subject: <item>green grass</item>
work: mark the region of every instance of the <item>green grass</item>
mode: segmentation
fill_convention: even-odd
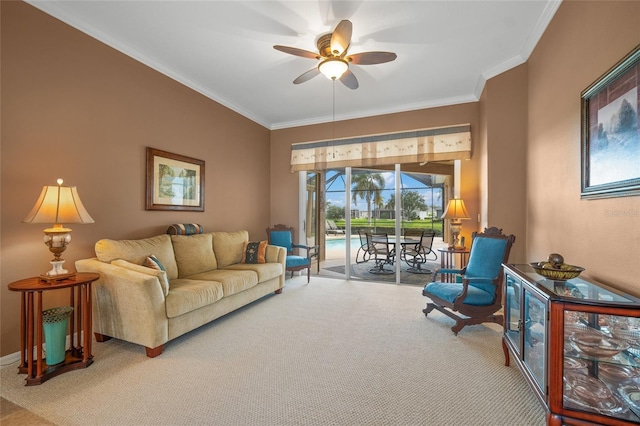
[[[396,221],[392,219],[379,219],[373,220],[369,223],[369,219],[351,219],[352,234],[357,234],[357,229],[374,229],[378,232],[385,232],[391,234],[395,234],[395,229]],[[436,232],[436,235],[442,235],[443,222],[440,220],[423,219],[423,220],[403,221],[401,225],[402,229],[413,229],[432,230]],[[345,219],[339,219],[335,221],[336,225],[343,228],[345,227]]]

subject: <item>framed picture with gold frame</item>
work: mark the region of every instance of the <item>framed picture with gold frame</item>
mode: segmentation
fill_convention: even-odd
[[[581,183],[581,198],[603,198],[629,196],[640,196],[640,44],[621,60],[582,93],[582,133],[581,154],[582,160]]]
[[[204,211],[205,161],[152,148],[146,147],[146,210]]]

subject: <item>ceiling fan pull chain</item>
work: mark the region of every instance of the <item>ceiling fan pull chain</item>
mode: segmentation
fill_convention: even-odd
[[[335,141],[335,85],[336,83],[335,78],[332,82],[332,97],[333,101],[332,110],[332,141],[336,142]],[[335,159],[335,146],[332,151],[333,159]]]

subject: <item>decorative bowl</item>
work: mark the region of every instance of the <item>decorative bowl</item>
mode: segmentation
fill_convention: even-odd
[[[629,348],[629,344],[622,340],[607,337],[603,335],[598,335],[590,333],[575,333],[569,336],[569,340],[581,351],[588,355],[596,357],[612,357]]]
[[[560,265],[560,267],[554,266],[548,262],[535,262],[530,264],[536,272],[546,278],[556,281],[564,281],[578,277],[584,268],[576,266],[565,264]]]
[[[635,412],[640,411],[640,389],[635,386],[627,386],[618,390],[624,399]]]
[[[622,340],[627,342],[631,346],[635,348],[640,348],[640,329],[630,329],[632,330],[619,328],[615,327],[611,329],[611,334],[614,338]]]
[[[617,385],[624,383],[630,382],[639,378],[640,376],[640,368],[636,368],[631,366],[606,363],[600,363],[599,368],[599,376],[603,381]]]
[[[598,379],[585,374],[574,372],[566,372],[564,378],[575,396],[580,398],[581,400],[592,403],[598,400],[606,399],[612,397],[612,393],[605,383]]]
[[[565,387],[566,386],[563,399],[566,405],[589,411],[595,411],[607,415],[626,412],[627,408],[623,404],[609,389],[604,382],[596,378],[587,375],[569,371],[564,376]]]
[[[583,360],[575,358],[569,357],[564,357],[563,366],[565,372],[572,372],[576,373],[587,374],[588,364]]]
[[[565,337],[567,337],[572,334],[582,333],[594,335],[602,337],[606,336],[602,332],[594,328],[588,326],[583,323],[579,322],[573,323],[565,323],[564,329]]]

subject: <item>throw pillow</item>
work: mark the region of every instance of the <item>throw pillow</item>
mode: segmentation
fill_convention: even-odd
[[[165,297],[169,294],[169,287],[170,287],[166,272],[164,271],[142,265],[134,264],[127,261],[123,259],[118,259],[111,262],[111,264],[117,266],[141,273],[157,277],[159,281]]]
[[[252,264],[259,264],[266,263],[265,257],[266,253],[267,241],[261,241],[259,242],[244,242],[244,248],[243,255],[241,263]]]
[[[178,278],[178,270],[170,235],[164,234],[152,237],[138,240],[110,240],[106,239],[100,240],[95,244],[95,251],[98,259],[104,262],[109,263],[117,259],[124,259],[132,263],[140,265],[144,264],[146,257],[150,254],[154,254],[161,262],[167,273],[170,280]]]
[[[162,271],[166,271],[166,270],[160,261],[155,255],[151,254],[146,258],[144,262],[144,266],[154,269]]]

